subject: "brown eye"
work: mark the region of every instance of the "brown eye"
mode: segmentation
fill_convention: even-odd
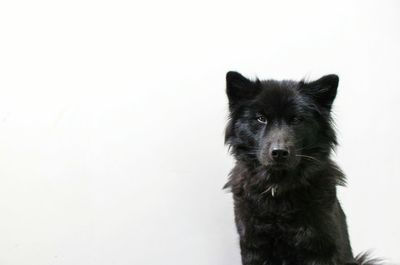
[[[267,120],[265,116],[260,114],[257,116],[257,121],[261,123],[266,124],[267,122]]]

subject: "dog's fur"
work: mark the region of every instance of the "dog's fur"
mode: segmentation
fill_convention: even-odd
[[[345,184],[345,177],[339,168],[330,158],[330,153],[337,143],[331,116],[331,107],[336,95],[339,80],[337,75],[329,75],[312,82],[300,81],[250,80],[236,72],[228,72],[226,76],[230,116],[225,140],[236,160],[236,164],[225,187],[232,191],[234,199],[235,220],[240,238],[240,245],[243,265],[290,265],[317,264],[326,265],[361,264],[378,264],[376,260],[369,259],[365,253],[354,258],[350,244],[345,215],[336,196],[336,186]],[[284,148],[288,153],[284,161],[275,161],[271,154],[272,150]]]

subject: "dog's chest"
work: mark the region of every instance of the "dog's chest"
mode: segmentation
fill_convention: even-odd
[[[308,225],[305,211],[301,204],[285,201],[273,198],[251,199],[243,199],[236,200],[235,205],[236,222],[239,234],[243,243],[248,244],[254,247],[263,247],[273,249],[286,248],[291,248],[295,243],[295,239],[304,227]]]

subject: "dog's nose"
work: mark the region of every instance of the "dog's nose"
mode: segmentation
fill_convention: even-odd
[[[274,161],[281,162],[287,160],[287,159],[289,156],[289,151],[287,149],[279,148],[273,148],[271,152],[271,156]]]

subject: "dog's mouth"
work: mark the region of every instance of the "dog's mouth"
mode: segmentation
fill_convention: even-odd
[[[267,168],[272,171],[291,171],[295,169],[298,165],[299,163],[299,159],[295,156],[285,161],[274,161],[269,159],[263,160],[259,160],[259,162]]]
[[[286,162],[274,162],[272,163],[271,163],[269,167],[272,169],[277,170],[281,170],[290,169],[291,167],[290,168],[290,163]]]

